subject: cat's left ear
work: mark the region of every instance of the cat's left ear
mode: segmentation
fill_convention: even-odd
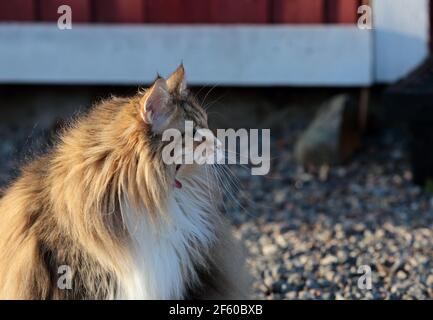
[[[182,95],[186,94],[187,86],[186,84],[185,71],[183,64],[180,64],[180,65],[170,76],[167,81],[167,85],[171,93],[176,93]]]
[[[162,78],[158,78],[149,90],[145,97],[142,103],[142,118],[147,124],[151,125],[153,132],[157,133],[161,133],[167,126],[169,121],[170,115],[170,109],[168,104],[170,95],[168,91],[166,80]]]

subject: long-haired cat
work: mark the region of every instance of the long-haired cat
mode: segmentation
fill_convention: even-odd
[[[165,299],[246,298],[248,284],[243,259],[238,245],[232,238],[228,224],[218,209],[219,192],[209,168],[205,165],[191,164],[178,166],[165,164],[160,155],[164,146],[160,135],[168,128],[182,128],[181,124],[186,120],[192,121],[197,128],[208,128],[206,112],[188,92],[185,83],[184,69],[181,65],[168,79],[158,78],[151,87],[131,98],[113,98],[96,106],[86,115],[72,123],[61,135],[58,142],[49,153],[36,159],[24,167],[20,177],[5,191],[0,203],[0,299]]]

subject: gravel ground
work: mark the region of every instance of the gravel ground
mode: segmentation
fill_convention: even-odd
[[[236,195],[243,208],[235,204],[229,208],[237,235],[243,239],[250,252],[249,264],[255,280],[254,285],[255,297],[261,299],[416,299],[433,297],[433,263],[431,258],[433,245],[433,199],[431,195],[413,184],[403,135],[396,131],[388,130],[365,141],[363,149],[345,165],[305,173],[294,163],[292,151],[295,139],[306,124],[301,121],[294,120],[283,129],[272,131],[273,146],[271,155],[274,159],[270,174],[266,177],[250,176],[248,170],[233,168],[242,183],[243,192]],[[38,145],[35,141],[44,141],[45,132],[36,127],[22,127],[1,125],[0,130],[0,186],[5,184],[15,173],[16,166]],[[372,290],[358,289],[358,268],[363,265],[370,266],[372,274]]]
[[[433,298],[433,227],[433,200],[432,195],[413,184],[404,135],[400,132],[389,130],[366,140],[363,149],[345,165],[309,173],[299,169],[293,159],[293,145],[301,130],[295,126],[290,126],[274,136],[272,154],[275,158],[269,177],[253,177],[240,173],[245,192],[241,202],[246,210],[239,210],[239,206],[232,208],[237,235],[243,239],[251,255],[249,263],[255,279],[255,297],[261,299],[420,299]],[[371,267],[372,285],[371,290],[357,288],[359,279],[358,268],[364,265]]]

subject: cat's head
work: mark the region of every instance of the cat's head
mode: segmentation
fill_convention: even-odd
[[[185,70],[182,63],[167,80],[159,76],[153,84],[145,93],[141,101],[141,115],[144,122],[148,124],[152,133],[156,135],[161,135],[167,129],[173,129],[183,130],[185,121],[190,121],[194,122],[194,126],[198,128],[207,128],[207,114],[187,88]]]
[[[181,65],[166,79],[159,76],[155,81],[143,94],[140,99],[139,108],[140,122],[141,120],[145,128],[143,132],[147,141],[149,141],[154,154],[153,161],[160,161],[158,167],[163,170],[162,175],[171,181],[172,185],[167,188],[173,187],[181,190],[189,182],[199,178],[206,179],[210,184],[209,173],[207,178],[202,176],[211,168],[203,168],[203,166],[195,162],[191,163],[185,162],[185,153],[193,153],[198,144],[202,144],[203,142],[194,141],[191,145],[192,149],[189,149],[185,143],[185,139],[189,138],[193,140],[190,134],[196,135],[197,131],[200,133],[203,129],[209,132],[207,114],[205,110],[190,92],[187,87],[184,67]],[[173,160],[174,154],[167,154],[167,147],[173,144],[175,139],[171,139],[166,137],[173,137],[173,131],[177,131],[181,139],[176,144],[180,151],[183,161],[174,163],[166,161],[168,156]],[[187,126],[192,127],[190,133],[186,129]],[[210,143],[205,138],[203,143]]]

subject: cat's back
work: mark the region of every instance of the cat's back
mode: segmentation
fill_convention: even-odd
[[[30,284],[27,280],[35,272],[40,272],[37,266],[42,265],[36,261],[39,257],[36,255],[38,243],[37,228],[34,227],[39,221],[43,211],[43,207],[47,204],[46,193],[44,189],[45,181],[45,164],[49,161],[47,156],[36,159],[24,166],[21,174],[10,186],[3,190],[2,196],[0,200],[0,298],[10,299],[11,298],[15,299],[28,298],[29,290],[23,286]],[[40,281],[44,280],[44,275],[41,274]],[[26,265],[28,269],[24,268]]]
[[[3,208],[13,202],[15,202],[15,206],[20,205],[16,201],[32,200],[31,202],[37,201],[39,196],[41,196],[43,189],[46,185],[48,173],[47,169],[51,160],[51,154],[46,154],[31,161],[22,167],[19,176],[7,186],[0,190],[0,208]],[[3,209],[0,214],[0,215],[4,213]]]

